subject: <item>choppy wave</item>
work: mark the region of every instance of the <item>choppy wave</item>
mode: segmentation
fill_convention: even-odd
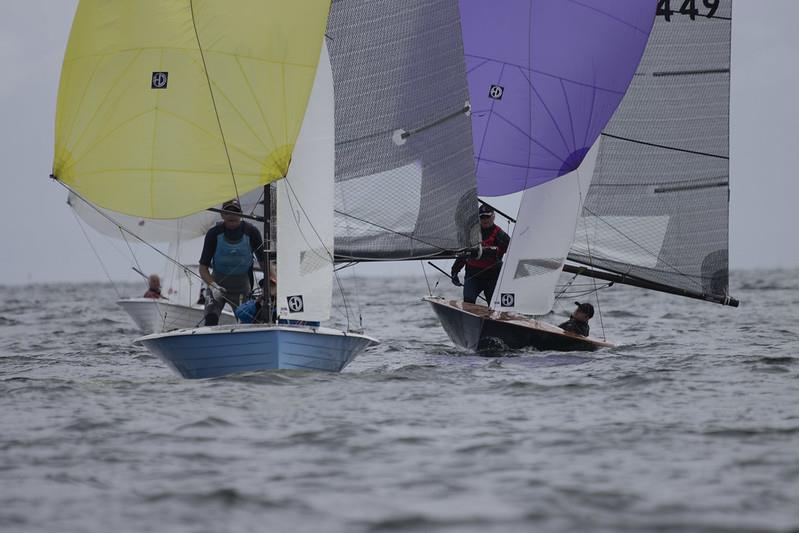
[[[588,355],[497,348],[489,357],[462,352],[451,344],[420,296],[427,292],[423,279],[357,280],[359,297],[350,294],[348,303],[362,315],[367,332],[384,342],[355,361],[344,373],[257,372],[204,381],[183,381],[140,346],[131,344],[138,332],[115,302],[115,289],[108,285],[0,287],[0,395],[3,399],[0,447],[0,529],[17,532],[72,531],[243,531],[342,532],[437,531],[477,532],[540,531],[795,531],[799,524],[796,488],[799,484],[799,321],[794,310],[799,272],[733,273],[732,295],[742,297],[742,308],[734,309],[621,287],[605,290],[591,329],[618,344]],[[571,310],[563,306],[546,320],[557,322]],[[457,297],[457,289],[441,284],[445,296]]]

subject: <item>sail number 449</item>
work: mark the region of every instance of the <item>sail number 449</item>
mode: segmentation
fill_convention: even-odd
[[[716,13],[720,4],[721,0],[701,0],[701,5],[709,11],[703,13],[697,8],[697,4],[700,4],[699,0],[659,0],[656,15],[664,17],[666,21],[671,21],[671,16],[674,14],[688,15],[691,20],[695,20],[697,16],[704,16],[711,19]],[[675,11],[672,6],[680,5],[681,2],[681,7]]]

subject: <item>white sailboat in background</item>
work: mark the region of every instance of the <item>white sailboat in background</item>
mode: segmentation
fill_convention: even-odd
[[[202,247],[204,234],[220,219],[214,212],[204,212],[175,220],[160,220],[133,217],[94,206],[83,200],[74,193],[69,192],[67,202],[79,219],[101,235],[117,240],[125,241],[132,255],[132,268],[146,279],[149,272],[139,271],[140,262],[134,253],[134,247],[140,242],[156,245],[167,245],[163,265],[156,272],[161,280],[163,298],[121,297],[117,301],[144,334],[193,327],[201,324],[204,318],[204,306],[198,301],[204,286],[199,276],[197,263]],[[262,216],[263,212],[261,193],[245,195],[242,199],[242,209],[251,215]],[[221,324],[235,324],[236,319],[232,312],[225,310],[220,318]]]

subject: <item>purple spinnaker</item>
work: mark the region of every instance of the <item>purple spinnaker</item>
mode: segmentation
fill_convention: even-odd
[[[479,194],[489,196],[504,195],[536,186],[576,169],[619,105],[638,66],[654,22],[657,0],[460,0],[461,20],[470,94],[475,162]]]

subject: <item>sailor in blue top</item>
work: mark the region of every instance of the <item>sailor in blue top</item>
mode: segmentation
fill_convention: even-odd
[[[205,326],[218,325],[220,315],[226,303],[234,309],[243,301],[248,298],[252,290],[253,277],[252,270],[254,254],[264,270],[264,258],[261,234],[255,226],[243,221],[237,213],[241,213],[240,204],[234,199],[223,204],[222,222],[211,228],[206,234],[199,264],[199,273],[210,289],[206,294],[205,317]]]

